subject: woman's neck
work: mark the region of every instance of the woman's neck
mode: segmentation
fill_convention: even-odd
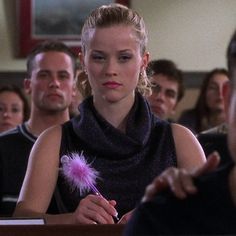
[[[134,98],[130,99],[124,99],[117,102],[110,102],[105,100],[99,101],[95,99],[94,100],[94,105],[99,114],[105,119],[112,125],[123,132],[125,132],[126,128],[127,118],[130,111],[134,103]]]

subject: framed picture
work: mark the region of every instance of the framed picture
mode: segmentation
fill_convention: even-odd
[[[19,38],[18,57],[25,57],[37,43],[44,40],[55,39],[62,41],[73,49],[76,53],[80,51],[80,33],[84,20],[91,11],[101,5],[108,4],[114,2],[129,6],[129,0],[117,0],[115,1],[109,0],[47,0],[48,1],[41,0],[20,0],[17,5],[18,17]]]

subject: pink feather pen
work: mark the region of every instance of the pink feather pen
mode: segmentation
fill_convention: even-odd
[[[82,152],[81,154],[76,153],[72,153],[69,155],[64,155],[61,157],[62,169],[63,174],[73,189],[79,189],[81,195],[85,194],[87,192],[92,191],[95,195],[103,197],[101,193],[98,190],[95,185],[96,184],[96,180],[99,176],[99,172],[95,170],[95,169],[91,167],[91,162],[89,165],[86,160]],[[116,220],[119,220],[118,216],[115,216]]]

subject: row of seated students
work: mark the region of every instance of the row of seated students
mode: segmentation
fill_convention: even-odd
[[[198,99],[194,108],[184,111],[183,113],[177,122],[187,127],[196,134],[219,125],[220,124],[225,124],[225,116],[223,100],[223,84],[230,79],[228,79],[228,72],[224,69],[214,69],[208,73],[201,87]],[[170,117],[174,115],[178,104],[184,96],[184,88],[182,72],[177,68],[173,61],[164,59],[150,61],[148,69],[150,80],[152,84],[152,95],[147,98],[150,104],[152,111],[159,117],[163,119],[167,119],[171,121]],[[17,85],[6,85],[1,87],[0,88],[0,133],[16,126],[29,119],[29,113],[30,109],[26,95]],[[78,102],[82,101],[82,96],[78,90],[76,90],[76,99],[73,100],[70,106],[71,112],[70,118],[78,113]]]
[[[149,62],[148,73],[150,81],[152,85],[152,95],[147,98],[150,104],[152,110],[159,118],[166,119],[173,115],[178,104],[184,95],[184,89],[182,72],[177,67],[172,60],[161,59]],[[228,72],[223,69],[215,69],[208,73],[204,82],[195,108],[190,111],[185,112],[180,121],[194,132],[197,130],[201,131],[204,128],[198,129],[194,128],[193,123],[194,119],[194,124],[200,124],[196,127],[206,127],[204,124],[200,126],[202,120],[208,121],[212,120],[217,121],[217,119],[207,119],[207,117],[213,117],[209,113],[211,107],[219,117],[218,121],[222,122],[224,118],[223,113],[224,107],[222,95],[223,85],[228,79]],[[16,129],[12,131],[2,138],[4,140],[12,133],[22,133],[24,135],[29,132],[25,137],[32,136],[30,144],[27,149],[29,150],[37,136],[28,130],[26,125],[22,123],[28,120],[29,116],[29,107],[27,99],[22,90],[16,86],[12,85],[2,86],[0,90],[0,125],[1,131],[15,127],[20,124]],[[226,143],[227,126],[224,121],[223,124],[218,127],[213,128],[208,131],[200,132],[197,136],[207,156],[214,151],[217,150],[223,158],[222,161],[222,165],[229,160],[229,154]],[[17,191],[8,192],[3,198],[4,206],[8,209],[10,208],[4,199],[10,199],[10,201],[18,198],[11,195],[17,196],[20,186],[18,183]],[[74,103],[73,110],[73,115],[78,114],[78,104],[77,102],[82,100],[79,90],[76,94],[76,101],[69,106],[70,109]],[[19,166],[25,166],[27,162],[27,158],[23,158],[19,164],[14,167],[20,170]],[[25,169],[25,167],[21,170],[15,171],[15,173],[21,172],[20,173],[19,183],[21,183]],[[190,119],[184,119],[185,114],[191,114],[190,124],[185,121]],[[196,115],[198,110],[200,115],[200,113],[205,114],[205,118],[201,119],[195,119],[201,117]],[[76,78],[83,79],[83,72],[81,75]],[[86,97],[85,93],[82,97]],[[12,177],[16,177],[14,173]],[[8,168],[13,168],[9,166]]]
[[[225,83],[229,82],[229,75],[227,70],[223,68],[215,68],[207,73],[204,79],[194,108],[183,111],[181,116],[176,122],[183,125],[191,130],[196,135],[204,150],[206,155],[207,156],[217,150],[222,157],[221,164],[227,163],[230,159],[229,152],[227,146],[227,140],[226,136],[227,132],[227,126],[224,99],[224,89]],[[183,80],[183,73],[172,60],[162,59],[151,61],[148,66],[148,73],[152,87],[152,95],[147,98],[153,112],[159,117],[173,122],[175,121],[170,119],[174,115],[179,103],[183,97],[185,90]]]
[[[16,153],[22,157],[27,152],[23,159],[27,164],[28,155],[33,144],[42,131],[53,125],[57,124],[59,125],[67,121],[63,126],[63,132],[71,132],[73,128],[75,130],[71,133],[70,133],[71,137],[66,137],[69,138],[79,136],[74,140],[70,140],[71,144],[76,148],[71,148],[74,150],[79,147],[81,152],[81,148],[76,140],[82,141],[78,138],[82,134],[86,136],[86,141],[89,143],[83,144],[82,148],[95,146],[100,152],[96,161],[101,162],[96,166],[105,171],[108,177],[113,173],[113,178],[103,179],[109,183],[107,184],[112,184],[114,176],[119,180],[121,171],[124,171],[124,165],[122,168],[118,168],[118,175],[114,175],[117,168],[118,159],[112,164],[113,168],[109,168],[112,163],[111,158],[115,158],[117,151],[119,151],[124,154],[119,162],[123,165],[128,162],[123,162],[127,156],[126,152],[133,151],[133,145],[137,152],[136,147],[132,142],[137,142],[137,138],[141,140],[137,145],[144,145],[146,149],[146,143],[143,143],[143,133],[145,129],[151,125],[151,120],[155,120],[155,126],[150,134],[153,134],[154,130],[161,127],[162,129],[158,132],[158,137],[155,136],[152,142],[156,142],[157,137],[160,141],[157,147],[152,145],[146,151],[146,153],[134,153],[133,160],[137,160],[137,158],[141,158],[141,162],[136,164],[132,161],[131,170],[135,167],[135,171],[140,174],[140,168],[142,168],[145,175],[141,176],[136,175],[134,176],[132,171],[128,171],[128,174],[132,172],[132,176],[128,175],[127,181],[137,181],[139,185],[135,186],[130,183],[129,188],[133,188],[131,192],[135,192],[135,196],[129,195],[128,203],[122,198],[127,197],[122,195],[123,191],[118,192],[118,189],[125,189],[124,183],[116,182],[118,188],[113,190],[117,191],[111,195],[109,199],[113,199],[114,196],[118,196],[124,201],[119,201],[117,205],[118,211],[121,212],[121,216],[126,214],[128,209],[131,210],[135,205],[135,201],[139,199],[144,189],[143,189],[153,176],[162,172],[167,167],[172,165],[182,167],[191,170],[198,166],[202,165],[205,161],[205,158],[200,149],[200,148],[191,132],[179,126],[164,121],[152,116],[152,113],[148,113],[148,107],[145,100],[141,95],[137,93],[135,99],[137,100],[133,100],[134,108],[133,110],[129,103],[130,108],[126,116],[130,112],[132,113],[131,120],[127,119],[127,124],[131,128],[130,133],[126,132],[132,136],[127,139],[126,135],[121,135],[122,131],[126,134],[123,129],[124,127],[117,126],[119,132],[111,127],[96,110],[97,107],[101,113],[104,107],[98,101],[103,101],[100,97],[99,90],[93,89],[93,94],[98,100],[92,101],[90,96],[82,105],[83,111],[81,115],[81,122],[86,122],[81,125],[77,118],[76,118],[68,122],[69,114],[68,107],[71,103],[73,91],[73,79],[75,75],[76,66],[73,66],[74,64],[70,53],[66,53],[62,50],[58,52],[56,49],[49,49],[45,52],[35,50],[33,56],[31,53],[31,62],[28,63],[28,67],[27,69],[30,80],[26,80],[25,85],[27,91],[32,95],[31,114],[30,119],[22,125],[21,130],[17,129],[13,132],[12,129],[8,134],[1,137],[1,149],[4,155],[10,157],[9,160],[3,160],[2,156],[0,160],[5,162],[3,166],[7,166],[10,162],[13,165],[8,169],[2,169],[1,171],[4,176],[1,180],[1,190],[5,192],[10,192],[16,187],[19,192],[20,184],[17,187],[12,180],[18,179],[12,174],[15,174],[14,167],[18,166],[16,162]],[[46,167],[51,163],[51,158],[59,158],[54,156],[62,150],[56,145],[49,146],[53,143],[60,143],[60,138],[55,133],[62,126],[58,126],[46,131],[38,142],[31,155],[31,162],[30,168],[34,168],[28,170],[23,186],[19,202],[16,209],[16,216],[23,216],[39,212],[50,221],[55,223],[56,220],[58,223],[65,219],[64,216],[59,217],[46,215],[46,212],[51,212],[44,209],[48,200],[41,199],[42,193],[39,191],[46,192],[45,198],[50,198],[49,194],[53,192],[47,188],[52,188],[52,184],[48,184],[45,180],[44,183],[47,186],[43,186],[41,180],[41,188],[37,189],[38,185],[33,184],[36,178],[40,177],[44,179],[49,175],[52,177],[56,173],[58,172],[58,169],[51,169],[46,173],[39,172],[38,168],[41,166],[35,165],[44,162],[45,163],[46,157],[42,155],[38,156],[37,151],[39,151],[41,145],[46,144],[47,148],[45,153],[46,155],[48,151],[51,155]],[[124,18],[124,24],[120,24],[120,16],[119,19],[119,27],[115,21],[113,27],[107,27],[107,14],[105,14],[103,20],[105,28],[101,27],[101,21],[97,30],[97,34],[93,34],[92,38],[87,38],[89,34],[82,34],[84,37],[82,41],[84,44],[84,48],[90,52],[88,49],[95,47],[96,49],[96,44],[88,43],[89,40],[93,40],[96,42],[100,42],[101,45],[108,45],[113,49],[108,51],[107,47],[103,47],[103,50],[111,56],[113,56],[114,50],[116,47],[113,42],[115,38],[115,42],[122,45],[123,39],[129,40],[130,44],[134,46],[136,54],[134,55],[140,55],[140,47],[136,47],[137,42],[141,42],[134,37],[139,37],[135,34],[130,38],[128,37],[129,33],[133,33],[133,29],[125,24],[126,20]],[[99,200],[98,203],[103,204],[109,209],[108,215],[112,215],[115,213],[115,201],[108,202],[100,196],[92,195],[94,196],[86,196],[84,201],[78,204],[78,193],[72,193],[70,197],[60,200],[71,203],[69,198],[72,197],[74,203],[70,206],[69,212],[74,212],[74,215],[80,215],[76,219],[76,223],[82,223],[86,222],[95,223],[102,223],[105,221],[98,216],[102,213],[87,215],[87,206],[84,211],[80,204],[89,204],[94,210],[96,205],[94,200]],[[98,145],[93,142],[94,134],[91,133],[96,128],[100,126],[101,124],[105,131],[110,131],[112,137],[110,137],[116,145],[111,146],[108,153],[106,148],[103,144],[110,145],[111,143],[101,139],[97,139]],[[154,165],[148,161],[146,161],[146,155],[150,156],[150,151],[155,147],[155,153],[160,154],[156,156],[163,156],[167,158],[160,163],[159,162],[161,160],[158,160],[159,165]],[[52,62],[58,66],[63,64],[63,70],[55,70],[57,71],[45,70],[39,71],[39,73],[35,73],[40,65],[43,64]],[[122,16],[129,16],[137,14],[130,9],[116,5],[107,6],[107,10],[115,11],[118,13],[124,12],[130,14],[122,14]],[[66,195],[69,186],[65,187],[66,179],[60,179],[61,183],[56,187],[60,187]],[[15,154],[14,158],[10,148],[4,149],[2,146],[9,147],[11,137],[14,137],[14,150]],[[22,139],[26,140],[26,136],[31,137],[30,144],[29,142],[25,145],[26,149],[23,151],[21,141]],[[88,76],[93,72],[91,63],[89,60],[85,62],[88,70]],[[91,15],[91,18],[102,15],[103,12],[106,7],[105,7],[94,10],[102,14],[95,14]],[[188,141],[189,146],[186,148],[190,148],[191,158],[183,148],[186,141]],[[144,119],[146,123],[136,122],[136,118],[140,116],[140,109]],[[109,197],[110,192],[101,181],[100,186]],[[144,79],[145,71],[135,71],[143,73],[132,73],[135,75],[140,75],[140,79]],[[143,69],[138,59],[135,66],[136,70]],[[176,137],[175,135],[180,138],[175,144],[177,152],[175,154],[173,141]],[[103,134],[103,129],[97,129],[96,131],[100,138]],[[96,89],[98,85],[94,82],[95,78],[91,77],[92,82],[91,85]],[[73,214],[69,214],[68,219],[75,223]],[[52,142],[44,142],[45,135],[53,138],[48,140]],[[62,146],[63,154],[67,153],[66,149],[64,150],[66,144],[62,142]],[[147,62],[147,54],[143,54],[143,63]],[[34,189],[33,193],[34,197],[28,196],[32,194],[27,185]],[[91,160],[94,159],[94,155],[86,151]],[[5,181],[7,178],[4,177],[12,178],[11,182],[8,181],[8,187]],[[59,81],[62,83],[61,90],[57,90]],[[154,170],[151,172],[149,168],[143,168],[143,163]],[[97,57],[95,55],[93,60],[97,60],[101,59],[101,55]],[[107,161],[103,162],[104,155],[109,157]],[[141,21],[141,26],[144,27],[142,20],[138,15],[137,17]],[[133,95],[137,88],[133,86],[132,93]],[[122,38],[122,39],[116,37],[118,31]],[[110,216],[107,222],[113,222],[113,220]],[[174,129],[173,136],[169,130],[173,128]],[[141,129],[140,137],[137,137],[137,133]],[[134,190],[138,189],[139,194],[138,196]],[[25,201],[25,197],[31,199],[30,201]],[[65,140],[65,133],[63,133],[62,139]],[[141,188],[140,186],[140,182],[136,179],[138,178],[142,183]],[[27,204],[30,204],[32,209],[27,207]],[[161,166],[161,169],[157,170],[157,166]],[[21,173],[21,177],[23,177],[24,169]],[[31,201],[38,203],[31,205]],[[120,207],[124,203],[130,204]],[[50,183],[55,180],[48,179]],[[94,107],[93,102],[96,102],[96,107]],[[138,80],[139,78],[134,76],[134,79]],[[34,179],[30,179],[30,175],[34,177]],[[164,146],[171,148],[163,149]],[[143,44],[147,40],[143,39]],[[88,132],[87,128],[89,128],[91,132]],[[104,170],[104,164],[106,164],[106,168]],[[41,60],[46,60],[42,63],[41,64]],[[111,113],[106,119],[110,118]],[[150,115],[153,119],[149,120]],[[121,144],[126,143],[125,147]],[[131,150],[126,149],[129,146]],[[18,193],[16,193],[16,198],[18,197]],[[35,174],[32,169],[36,170]],[[35,63],[31,63],[33,59]],[[107,37],[104,37],[104,32]],[[85,135],[90,134],[89,137]],[[112,19],[115,20],[113,15]],[[163,145],[160,144],[164,141]],[[48,80],[45,78],[51,78]],[[111,85],[107,85],[109,88]],[[95,122],[97,126],[94,126]],[[114,140],[114,134],[116,138]],[[84,198],[81,195],[80,198]],[[95,22],[91,20],[90,22]],[[90,118],[88,114],[90,114]]]
[[[178,103],[184,95],[184,90],[182,73],[172,61],[163,59],[161,60],[151,61],[149,65],[148,71],[153,91],[152,95],[147,98],[150,104],[152,111],[160,117],[164,119],[173,114],[176,108]],[[26,97],[23,91],[15,85],[7,85],[0,88],[0,124],[1,132],[14,127],[28,120],[29,116],[29,105]],[[201,91],[195,110],[204,110],[199,108],[201,104],[205,104],[201,106],[206,106],[206,101],[208,101],[209,107],[213,107],[213,101],[217,107],[217,111],[222,113],[223,107],[222,90],[224,82],[228,80],[228,75],[226,70],[222,69],[215,69],[206,76]],[[197,136],[205,152],[206,156],[217,150],[222,157],[222,164],[226,163],[230,158],[228,149],[226,144],[227,140],[226,136],[227,132],[227,124],[224,122],[220,125],[207,131],[200,132]],[[10,192],[5,196],[3,196],[3,200],[5,209],[9,209],[9,206],[5,199],[10,199],[10,203],[13,199]],[[78,114],[77,104],[76,102],[73,111]],[[25,125],[24,124],[16,128],[17,129],[24,130]],[[209,98],[209,94],[213,94],[212,96],[218,96],[218,98],[212,99]],[[22,176],[25,170],[23,167],[23,171],[20,171]],[[23,165],[22,163],[15,167],[17,168]],[[193,128],[191,121],[189,128]],[[82,96],[78,92],[76,96]],[[188,127],[188,123],[182,123]],[[23,166],[25,166],[27,162],[24,162]],[[17,193],[19,190],[19,185],[17,188]],[[16,192],[12,195],[17,196]],[[206,91],[210,89],[210,93]],[[189,113],[193,114],[193,110]],[[222,114],[218,115],[222,118]],[[3,209],[1,213],[5,213]],[[16,176],[14,173],[12,177]],[[76,99],[82,99],[81,97]],[[16,132],[14,129],[12,132]],[[195,114],[194,118],[197,117]],[[22,180],[21,176],[20,183]]]
[[[176,122],[185,126],[191,130],[195,134],[197,134],[208,129],[215,127],[225,122],[226,118],[225,115],[223,93],[223,87],[224,83],[229,81],[228,71],[223,68],[215,68],[207,73],[204,79],[194,108],[183,111],[179,118]],[[170,120],[174,116],[179,103],[184,96],[185,90],[182,71],[179,69],[173,61],[165,59],[161,59],[157,60],[154,60],[150,62],[147,69],[149,78],[152,85],[152,92],[151,96],[147,97],[152,111],[160,118]]]

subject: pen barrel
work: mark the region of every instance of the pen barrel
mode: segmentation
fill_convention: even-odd
[[[103,197],[102,195],[97,188],[93,185],[91,185],[91,189],[95,195]],[[119,219],[118,214],[115,216],[114,217],[118,223]]]
[[[91,189],[94,194],[98,196],[102,196],[102,195],[94,185],[91,185]]]

